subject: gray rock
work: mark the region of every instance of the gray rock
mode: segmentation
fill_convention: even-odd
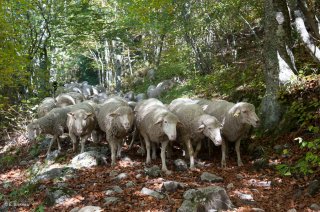
[[[213,183],[218,182],[222,182],[223,180],[223,178],[218,176],[217,175],[206,172],[204,172],[201,176],[201,180],[203,181],[207,181]]]
[[[308,190],[307,188],[309,194],[312,196],[316,195],[319,191],[320,189],[320,182],[317,180],[312,181],[309,185],[308,188]]]
[[[117,203],[118,201],[119,203],[119,198],[115,197],[108,197],[106,198],[105,199],[105,205],[112,205]]]
[[[62,204],[70,197],[69,190],[68,193],[66,189],[62,190],[58,189],[60,190],[49,191],[49,189],[46,193],[46,197],[45,200],[47,205],[52,206],[56,204]]]
[[[233,183],[229,183],[227,186],[227,190],[230,190],[234,188],[234,184]]]
[[[55,166],[50,166],[47,168],[45,168],[39,172],[39,174],[34,177],[31,181],[32,182],[38,182],[47,181],[55,179],[59,179],[61,178],[63,180],[73,178],[76,170],[72,168],[64,166],[57,167]]]
[[[94,152],[99,152],[101,155],[106,156],[110,155],[111,153],[108,147],[104,146],[102,147],[98,146],[100,147],[90,146],[85,148],[87,149],[85,150],[88,150],[85,152],[96,151]]]
[[[51,152],[47,155],[46,160],[46,162],[51,164],[54,163],[54,162],[59,156],[61,152],[58,150],[56,150]]]
[[[123,192],[123,188],[122,190],[120,186],[114,186],[112,187],[113,191],[115,191],[117,193],[122,193]]]
[[[141,178],[142,176],[142,174],[138,174],[134,177],[137,179]]]
[[[242,192],[238,192],[236,193],[239,198],[240,199],[241,199],[243,203],[247,204],[251,204],[255,203],[255,202],[252,195],[250,194],[240,193]]]
[[[244,176],[240,174],[236,174],[236,178],[240,180],[244,179]]]
[[[115,178],[118,180],[122,180],[128,178],[128,174],[126,173],[121,173]]]
[[[188,170],[188,166],[186,162],[185,161],[181,159],[178,159],[174,161],[174,163],[176,171],[184,171]]]
[[[286,212],[297,212],[297,210],[295,209],[290,209]]]
[[[84,152],[74,157],[71,161],[71,166],[77,169],[84,168],[88,168],[96,166],[104,163],[105,159],[103,155],[96,151],[87,151],[89,152]]]
[[[159,166],[155,165],[150,168],[147,168],[147,166],[144,170],[146,175],[153,177],[159,177],[161,174],[161,168],[160,170]]]
[[[108,190],[104,193],[108,196],[115,194],[115,191],[110,189]]]
[[[268,168],[269,165],[267,160],[263,158],[258,158],[260,159],[256,159],[253,164],[253,168],[258,171],[262,169]]]
[[[101,208],[97,206],[86,206],[77,211],[80,212],[99,212],[103,211],[102,208]]]
[[[184,201],[178,211],[180,212],[207,211],[216,211],[232,209],[234,207],[226,192],[224,188],[217,186],[209,186],[211,187],[207,187],[195,189],[191,189],[186,191],[183,196],[184,197]]]
[[[155,80],[155,70],[153,69],[149,69],[147,73],[147,76],[149,80]]]
[[[142,194],[154,197],[158,199],[163,199],[164,197],[164,195],[163,195],[158,192],[144,187],[141,191]]]
[[[136,186],[134,185],[136,184],[132,181],[130,181],[126,183],[126,187],[129,188]]]
[[[112,170],[109,174],[110,177],[114,177],[118,175],[120,173],[116,172],[118,171]]]
[[[167,181],[165,182],[164,182],[161,189],[163,190],[161,191],[174,192],[177,190],[177,189],[185,187],[184,186],[184,185],[178,182],[174,181]]]
[[[319,205],[314,203],[314,205],[313,203],[310,207],[310,209],[316,211],[320,211],[320,206]]]

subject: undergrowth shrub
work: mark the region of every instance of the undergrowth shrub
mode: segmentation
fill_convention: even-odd
[[[319,172],[320,160],[320,95],[319,97],[320,89],[320,75],[312,75],[303,78],[300,82],[288,87],[279,94],[279,98],[282,102],[282,104],[289,105],[285,117],[291,130],[299,131],[299,134],[303,134],[305,138],[299,137],[295,139],[301,149],[305,150],[305,154],[293,164],[281,164],[277,166],[278,171],[283,175],[300,174],[307,175],[315,172]]]

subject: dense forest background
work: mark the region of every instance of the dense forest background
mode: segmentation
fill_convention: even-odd
[[[45,97],[54,95],[54,82],[61,86],[67,83],[87,81],[91,85],[103,85],[108,91],[122,93],[130,91],[143,94],[151,84],[155,85],[165,79],[175,79],[178,83],[169,91],[160,97],[165,104],[178,97],[222,98],[233,102],[248,101],[255,105],[262,122],[261,128],[255,133],[257,137],[270,141],[269,147],[277,143],[283,134],[295,140],[295,145],[302,149],[301,155],[276,167],[282,175],[319,176],[320,156],[320,103],[319,99],[320,93],[320,0],[284,0],[280,1],[266,0],[85,0],[18,0],[12,1],[2,0],[0,5],[0,144],[4,143],[18,133],[25,131],[25,126],[33,116],[34,106]],[[0,166],[10,165],[12,157],[2,157]],[[289,148],[285,148],[281,154],[292,155]],[[147,77],[148,70],[154,70],[154,77]]]

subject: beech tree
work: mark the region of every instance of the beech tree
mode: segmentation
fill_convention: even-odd
[[[261,104],[261,110],[264,128],[267,129],[272,129],[276,127],[281,119],[281,115],[283,112],[280,104],[277,99],[277,96],[282,85],[289,84],[297,80],[297,72],[294,55],[292,51],[293,45],[292,31],[296,30],[306,48],[312,57],[318,62],[320,54],[318,47],[316,46],[317,38],[319,31],[319,24],[318,19],[314,14],[313,10],[304,0],[292,1],[281,1],[265,0],[264,5],[265,12],[264,21],[265,30],[264,37],[264,64],[266,91]],[[310,26],[308,32],[306,25]]]

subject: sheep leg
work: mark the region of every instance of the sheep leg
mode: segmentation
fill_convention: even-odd
[[[47,156],[50,154],[52,145],[57,139],[57,137],[58,136],[54,135],[50,142],[47,152]]]
[[[226,168],[226,145],[225,141],[222,141],[221,148],[222,155],[221,166],[222,168]]]
[[[111,149],[111,166],[115,166],[116,164],[116,150],[117,146],[114,142],[114,141],[109,140],[109,144]]]
[[[81,153],[83,153],[85,148],[85,143],[88,138],[90,135],[89,133],[88,135],[86,135],[82,137],[81,138],[81,142],[80,140],[81,146]]]
[[[77,140],[76,135],[74,135],[70,130],[69,135],[72,141],[73,145],[73,152],[76,152],[76,148]]]
[[[156,160],[156,143],[152,142],[151,141],[152,153],[152,160]]]
[[[202,141],[199,141],[197,144],[196,149],[194,153],[194,158],[197,158],[197,154],[198,154],[200,150],[202,145]]]
[[[60,139],[58,135],[56,139],[57,140],[58,148],[59,151],[61,151],[61,148]]]
[[[131,149],[134,142],[136,138],[137,134],[137,129],[138,128],[134,127],[134,132],[133,130],[131,142],[128,149],[130,150]]]
[[[240,139],[236,141],[235,147],[237,156],[237,160],[238,166],[243,166],[243,163],[240,156],[240,144],[241,140]]]
[[[150,164],[151,163],[150,150],[150,142],[148,137],[145,133],[141,133],[144,139],[146,147],[147,152],[146,163],[146,164]]]
[[[121,142],[117,142],[117,158],[121,158],[122,142],[121,140]]]
[[[167,174],[171,174],[171,171],[168,170],[166,164],[166,149],[169,142],[170,141],[165,141],[161,143],[161,153],[162,167],[162,171],[166,173]]]
[[[190,139],[186,139],[185,142],[185,143],[187,147],[190,159],[190,169],[194,169],[195,168],[194,163],[194,152]]]

